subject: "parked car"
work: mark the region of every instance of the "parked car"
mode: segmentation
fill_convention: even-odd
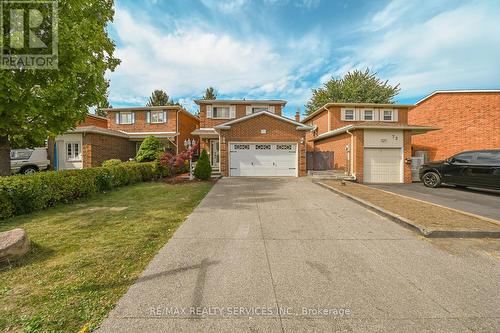
[[[422,165],[419,170],[419,177],[425,186],[433,188],[437,187],[442,183],[450,184],[459,187],[472,187],[492,189],[500,189],[500,149],[495,149],[491,150],[465,151],[448,158],[443,161],[434,161]]]
[[[11,160],[11,171],[13,174],[18,173],[25,174],[34,173],[39,171],[48,169],[50,164],[47,155],[47,148],[35,148],[33,149],[15,149],[11,150],[10,156]]]

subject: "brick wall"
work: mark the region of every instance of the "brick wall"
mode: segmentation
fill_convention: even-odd
[[[345,150],[345,146],[350,144],[351,139],[349,134],[345,133],[334,137],[329,138],[319,141],[314,145],[314,152],[324,152],[333,151],[334,153],[332,164],[333,169],[347,170],[348,167],[347,162],[347,153]]]
[[[116,124],[116,111],[108,111],[108,125],[110,129],[115,130],[119,130],[127,132],[176,132],[176,126],[177,118],[176,116],[177,110],[167,110],[167,120],[165,123],[157,124],[147,123],[147,111],[133,111],[135,114],[135,124]]]
[[[86,126],[94,126],[104,128],[108,128],[108,120],[105,118],[103,118],[91,115],[87,115],[85,118],[85,120],[77,125],[77,127]]]
[[[300,131],[296,130],[296,125],[263,114],[236,124],[233,124],[229,130],[220,130],[221,137],[220,150],[220,166],[221,172],[224,176],[228,176],[228,142],[293,142],[297,143],[299,154],[299,176],[306,176],[306,150],[305,143],[300,143],[301,139],[305,139],[306,131]],[[268,134],[261,134],[261,129],[266,129]]]
[[[317,128],[314,132],[312,131],[308,131],[306,135],[307,146],[307,150],[309,151],[313,151],[314,149],[314,145],[312,139],[315,137],[328,131],[328,112],[324,111],[315,116],[309,120],[308,120],[306,124],[310,126],[315,126],[316,124]]]
[[[217,125],[227,122],[234,119],[214,119],[206,117],[206,104],[202,104],[200,107],[200,115],[199,113],[200,121],[200,128],[212,128]],[[236,118],[240,118],[246,116],[246,106],[250,105],[252,104],[243,105],[245,104],[236,104]],[[270,104],[275,107],[275,114],[281,115],[281,105],[277,104]]]
[[[178,132],[180,133],[176,140],[176,145],[177,144],[180,152],[185,150],[184,144],[184,140],[196,138],[190,133],[199,127],[199,121],[191,116],[187,115],[183,112],[179,112],[179,125]],[[198,138],[195,139],[198,140]]]
[[[422,102],[409,112],[409,124],[435,126],[442,129],[411,137],[413,150],[427,150],[431,161],[444,159],[464,150],[471,150],[495,148],[500,148],[500,93],[439,93]]]
[[[135,157],[136,149],[135,142],[129,141],[128,139],[119,137],[100,134],[88,133],[83,136],[83,147],[82,151],[83,157],[83,167],[86,168],[90,167],[101,166],[103,161],[110,159],[119,159],[126,162],[130,158]]]
[[[347,121],[341,120],[341,107],[337,106],[328,108],[331,110],[330,122],[331,120],[331,130],[336,129],[345,126],[353,124],[358,124],[366,120],[352,121]],[[408,109],[404,108],[394,108],[398,110],[398,120],[393,123],[402,124],[408,124]]]

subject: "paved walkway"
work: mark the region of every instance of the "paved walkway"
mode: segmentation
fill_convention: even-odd
[[[368,331],[384,332],[389,331],[419,332],[426,331],[462,332],[479,331],[500,332],[500,247],[497,240],[427,240],[305,179],[222,179],[218,183],[154,259],[104,322],[100,332],[163,332],[204,331],[223,332]]]

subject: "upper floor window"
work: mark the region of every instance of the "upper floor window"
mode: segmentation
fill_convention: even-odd
[[[166,121],[166,112],[162,111],[151,111],[150,114],[150,122],[153,123],[165,123]]]
[[[230,116],[230,107],[222,106],[212,107],[212,118],[222,118],[222,119],[231,117]]]
[[[371,121],[374,120],[374,110],[370,109],[365,109],[363,112],[363,120]]]
[[[76,142],[66,143],[66,152],[67,160],[70,161],[80,160],[80,144]]]
[[[267,107],[252,107],[252,113],[256,113],[265,111],[269,111],[269,108]]]
[[[342,120],[350,121],[351,120],[355,120],[355,110],[353,109],[345,109],[344,112],[344,116]]]
[[[134,114],[133,112],[118,112],[116,115],[116,123],[119,124],[133,124],[135,119]]]
[[[394,121],[394,110],[383,110],[383,120],[386,121]]]

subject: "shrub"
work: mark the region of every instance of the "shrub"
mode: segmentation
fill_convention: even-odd
[[[157,159],[164,151],[164,147],[160,140],[153,136],[148,136],[150,137],[145,138],[141,144],[136,156],[136,160],[139,162],[144,162],[153,161]]]
[[[108,167],[115,166],[119,165],[123,163],[120,159],[111,159],[104,161],[102,164],[103,167]]]
[[[34,174],[0,177],[0,220],[14,216],[28,213],[50,207],[60,203],[66,203],[98,193],[108,191],[115,188],[139,182],[151,180],[162,175],[161,169],[156,162],[142,163],[128,162],[108,167],[99,167],[77,170],[48,171]]]
[[[200,157],[197,162],[195,167],[194,172],[195,177],[202,180],[206,180],[210,178],[211,176],[212,169],[210,163],[207,151],[204,148],[201,153]]]

